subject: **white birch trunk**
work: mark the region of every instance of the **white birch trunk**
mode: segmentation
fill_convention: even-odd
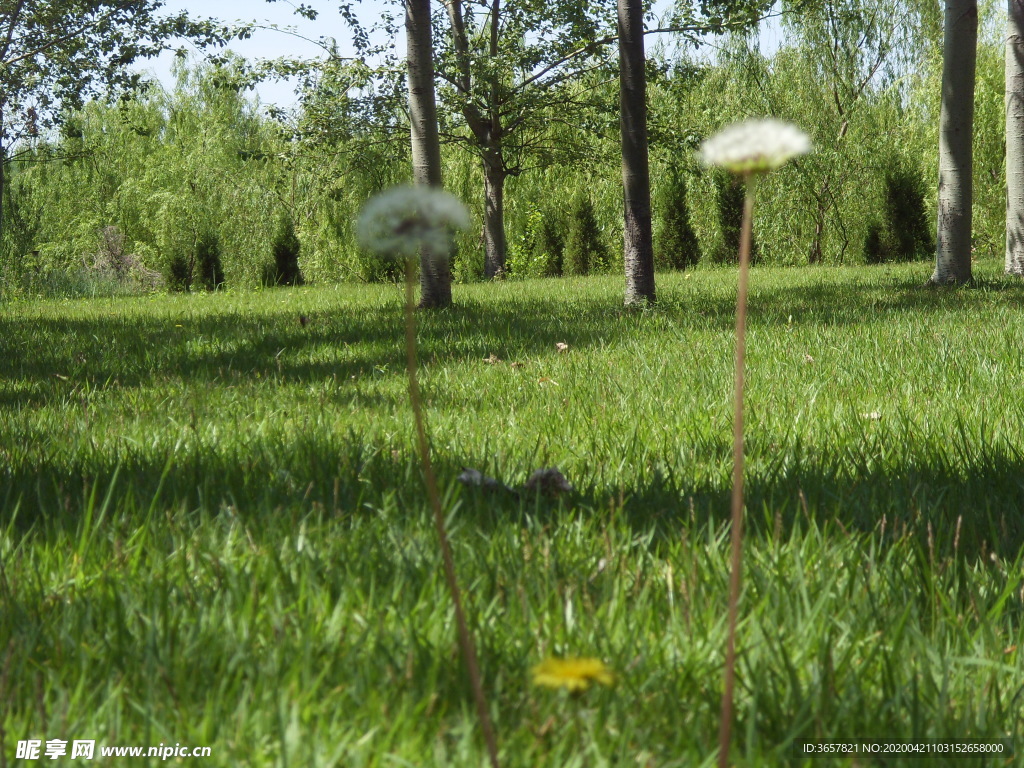
[[[971,281],[972,191],[973,162],[972,157],[973,122],[978,18],[977,0],[945,0],[944,58],[939,141],[939,176],[936,266],[930,282],[937,284],[962,283]]]
[[[1006,181],[1007,187],[1005,273],[1024,277],[1024,0],[1008,0],[1008,8],[1005,53],[1006,164]]]
[[[432,42],[430,19],[430,0],[406,0],[407,60],[413,177],[417,185],[441,187],[441,159],[437,119]],[[446,307],[451,304],[451,274],[448,254],[432,254],[425,250],[421,255],[420,281],[421,285],[420,308]]]

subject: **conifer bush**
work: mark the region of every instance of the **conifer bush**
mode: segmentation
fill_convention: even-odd
[[[579,193],[572,201],[568,215],[567,230],[563,255],[563,269],[572,275],[586,275],[602,269],[607,264],[608,254],[602,239],[593,204],[588,195]]]
[[[924,178],[920,171],[904,160],[896,159],[889,164],[884,177],[885,194],[883,215],[880,220],[876,218],[869,226],[864,242],[863,252],[866,263],[878,263],[894,261],[910,261],[920,258],[929,258],[934,250],[934,242],[926,206],[926,191]]]
[[[888,250],[883,237],[883,225],[877,220],[873,220],[868,226],[864,241],[863,252],[865,262],[869,264],[877,264],[886,261],[888,257]]]
[[[745,194],[744,182],[737,176],[716,171],[714,177],[716,211],[720,234],[720,238],[713,254],[713,260],[718,263],[729,263],[736,262],[739,249]],[[751,244],[750,257],[752,265],[758,261],[758,249],[756,239]]]
[[[272,246],[273,264],[267,265],[264,271],[263,280],[264,285],[303,285],[304,279],[299,264],[301,245],[295,231],[294,223],[290,215],[283,213],[279,219]]]
[[[193,260],[182,253],[174,253],[167,261],[166,283],[170,290],[180,292],[187,292],[191,290],[193,275]]]
[[[672,166],[667,173],[667,182],[659,200],[660,217],[655,239],[655,268],[682,270],[696,265],[701,257],[700,245],[692,225],[686,197],[687,189],[685,176],[679,168]]]
[[[224,274],[221,259],[221,249],[219,239],[215,233],[207,231],[200,235],[196,245],[195,260],[195,265],[198,269],[198,281],[207,290],[216,290],[224,285]]]
[[[543,275],[553,277],[563,275],[565,242],[562,229],[562,222],[555,209],[551,208],[544,212],[535,235],[534,244],[534,252],[536,261],[542,265]]]
[[[929,258],[935,246],[926,205],[925,180],[919,169],[914,168],[904,161],[895,164],[888,169],[885,176],[886,200],[886,223],[900,260],[911,260],[922,257]]]

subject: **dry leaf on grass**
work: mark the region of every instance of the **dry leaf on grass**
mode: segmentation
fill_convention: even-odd
[[[569,345],[563,342],[557,342],[555,346],[559,353],[563,353],[568,351]]]

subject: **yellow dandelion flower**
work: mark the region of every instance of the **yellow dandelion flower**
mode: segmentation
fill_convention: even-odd
[[[593,683],[610,686],[615,682],[614,674],[601,660],[592,658],[562,659],[550,658],[533,667],[532,671],[533,681],[535,685],[553,688],[566,688],[572,693],[579,693],[586,690]]]

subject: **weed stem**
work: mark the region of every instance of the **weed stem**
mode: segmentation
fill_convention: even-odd
[[[735,680],[735,640],[741,581],[744,492],[744,409],[746,320],[753,209],[757,175],[749,172],[745,176],[746,188],[739,254],[739,273],[736,316],[736,353],[733,475],[731,505],[731,567],[729,587],[727,641],[719,737],[718,768],[728,768]]]
[[[457,580],[439,492],[432,467],[423,416],[417,376],[414,288],[415,284],[415,259],[406,258],[405,305],[407,364],[410,400],[414,416],[418,445],[430,503],[441,549],[444,573],[454,604],[458,638],[468,670],[478,715],[483,731],[492,768],[500,768],[495,731],[491,720],[482,684],[475,644],[469,631],[462,605],[461,593]]]

